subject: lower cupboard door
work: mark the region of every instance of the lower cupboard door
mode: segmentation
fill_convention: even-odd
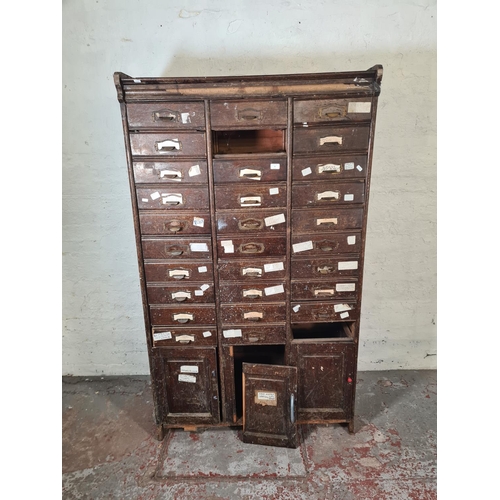
[[[247,443],[292,448],[297,448],[296,406],[297,392],[297,371],[295,367],[286,366],[242,363],[243,377],[243,442]]]

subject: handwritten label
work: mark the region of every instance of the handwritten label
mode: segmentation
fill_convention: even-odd
[[[188,365],[182,365],[180,368],[181,373],[199,373],[199,368],[198,366]]]
[[[264,264],[264,271],[267,272],[273,272],[277,271],[284,270],[284,266],[283,262],[277,262],[279,263],[274,263]]]
[[[285,223],[285,218],[284,214],[278,214],[278,215],[267,217],[264,220],[266,226],[271,226],[276,225],[281,223]]]
[[[344,164],[344,169],[347,170],[353,170],[354,168],[354,162],[349,162]]]
[[[168,332],[163,332],[153,333],[153,339],[154,341],[167,340],[172,338],[172,335],[170,331],[166,331]]]
[[[280,164],[278,163],[271,163],[270,165],[270,169],[275,170],[279,170],[280,168]]]
[[[370,113],[371,109],[371,102],[349,102],[348,105],[348,113]]]
[[[200,227],[204,227],[204,218],[198,217],[194,217],[193,220],[193,226]]]
[[[178,377],[178,381],[183,382],[196,383],[196,376],[192,375],[183,374],[179,374]]]
[[[339,283],[337,284],[336,285],[336,291],[338,292],[342,292],[355,291],[355,283]]]
[[[312,169],[310,167],[306,167],[308,168],[305,168],[301,170],[302,176],[306,176],[312,174]]]
[[[358,261],[346,261],[342,262],[338,262],[338,270],[349,270],[358,269]]]
[[[232,329],[228,330],[223,330],[223,336],[226,338],[231,338],[242,337],[242,330],[240,329]]]
[[[362,171],[364,169],[359,165],[357,165],[356,168],[358,171]]]
[[[293,244],[293,251],[296,253],[313,249],[313,244],[311,240],[305,242]]]
[[[275,294],[284,293],[284,289],[283,285],[275,285],[277,286],[268,287],[264,289],[264,292],[266,296],[274,295]]]
[[[192,252],[207,252],[209,251],[208,247],[206,243],[190,243],[190,248]]]

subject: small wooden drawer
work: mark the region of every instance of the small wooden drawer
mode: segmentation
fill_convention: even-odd
[[[371,118],[371,98],[325,99],[317,100],[295,100],[293,105],[294,111],[294,123],[338,122],[361,121],[369,121]]]
[[[227,345],[250,344],[284,344],[286,341],[286,327],[284,323],[280,325],[260,326],[242,326],[235,328],[223,328],[221,336],[223,344]]]
[[[356,125],[358,126],[349,126],[309,127],[297,128],[294,130],[293,153],[324,153],[340,151],[357,150],[367,150],[369,141],[369,126]]]
[[[182,347],[187,345],[192,346],[196,346],[217,345],[217,329],[214,327],[200,328],[178,327],[169,328],[163,327],[152,327],[152,338],[154,347],[171,346],[175,346]]]
[[[213,263],[200,260],[198,261],[174,262],[145,262],[144,266],[146,281],[147,283],[168,282],[176,283],[193,282],[197,282],[201,284],[213,282]]]
[[[359,319],[359,310],[357,301],[347,300],[337,300],[326,302],[314,302],[310,301],[296,302],[292,302],[291,323],[311,322],[322,322],[345,321],[350,321]]]
[[[148,302],[151,304],[173,304],[210,303],[214,303],[214,287],[212,282],[204,284],[182,283],[174,284],[148,284],[147,287]]]
[[[130,130],[143,128],[154,129],[205,129],[205,111],[203,102],[162,102],[160,103],[131,103],[127,104],[127,117]]]
[[[357,277],[359,274],[360,264],[360,260],[359,256],[341,258],[337,257],[312,259],[308,258],[296,258],[291,261],[291,279],[307,280],[317,278],[328,280],[334,277]]]
[[[211,259],[212,255],[212,247],[211,238],[184,238],[180,237],[164,238],[143,237],[142,242],[143,257],[146,259]]]
[[[252,303],[273,302],[285,300],[285,286],[283,281],[271,282],[245,283],[234,283],[221,281],[219,286],[220,292],[220,300],[224,303]]]
[[[267,158],[255,160],[254,159],[236,160],[214,160],[213,164],[214,182],[218,183],[241,182],[254,184],[260,182],[273,182],[286,181],[286,176],[287,172],[286,165],[286,159],[280,158]]]
[[[233,237],[230,239],[222,238],[218,239],[218,258],[253,257],[282,256],[286,255],[286,234],[278,236],[260,236],[256,238],[249,237],[245,238],[239,237]]]
[[[206,151],[205,134],[200,132],[194,132],[190,133],[182,132],[167,132],[165,133],[134,133],[130,134],[130,142],[132,155],[137,156],[172,156],[176,157],[189,156],[201,156],[206,157]]]
[[[282,100],[250,101],[245,99],[240,101],[210,101],[211,125],[213,129],[226,127],[251,129],[256,126],[286,126],[287,122],[287,100]]]
[[[311,209],[295,210],[292,211],[292,232],[296,233],[313,232],[320,232],[340,230],[359,229],[362,227],[364,208],[352,208]]]
[[[296,157],[293,161],[292,176],[294,182],[303,181],[314,181],[318,180],[322,181],[335,180],[362,179],[366,177],[367,165],[367,155],[339,155],[331,154],[329,155],[306,157]]]
[[[151,323],[153,326],[160,325],[173,325],[180,326],[184,325],[188,326],[195,325],[215,325],[216,321],[215,305],[191,305],[187,304],[182,306],[170,306],[150,305],[150,313]]]
[[[209,200],[208,187],[195,187],[179,186],[174,186],[138,187],[136,190],[139,210],[158,209],[178,210],[201,209],[209,210]]]
[[[285,322],[286,318],[286,307],[284,303],[275,304],[222,304],[220,314],[222,323],[228,325],[239,324],[243,325],[247,324],[274,323]]]
[[[195,212],[191,213],[183,212],[153,212],[149,211],[139,213],[141,232],[144,235],[186,235],[184,234],[194,235],[211,234],[210,217],[209,212]]]
[[[337,233],[311,234],[306,234],[292,235],[292,257],[305,255],[318,256],[332,255],[340,253],[359,253],[361,250],[361,231],[351,231],[353,232]]]
[[[245,234],[276,233],[282,233],[286,231],[286,210],[281,211],[277,210],[259,210],[253,211],[247,209],[243,211],[217,212],[217,230],[218,234],[236,234],[240,233]]]
[[[356,182],[339,182],[321,183],[315,182],[306,184],[306,183],[295,184],[292,189],[292,208],[303,207],[331,207],[340,204],[344,205],[358,203],[363,203],[365,200],[365,185],[364,181],[358,181]]]
[[[285,207],[287,198],[286,193],[286,183],[250,184],[245,184],[219,185],[215,186],[215,204],[217,210],[240,209],[244,209],[248,208],[252,210],[264,208],[268,208]]]
[[[292,281],[291,286],[291,301],[313,300],[315,301],[334,300],[357,300],[359,291],[357,279],[341,279],[343,278],[334,279],[330,278],[329,280],[307,281]]]
[[[254,283],[264,279],[284,279],[287,271],[286,259],[283,257],[281,258],[261,259],[245,260],[241,259],[235,260],[219,260],[218,265],[220,280],[227,280],[242,281]]]
[[[149,162],[133,162],[134,178],[136,183],[151,183],[174,184],[180,184],[193,183],[207,185],[208,181],[207,168],[207,162],[204,160],[193,160],[195,161]]]

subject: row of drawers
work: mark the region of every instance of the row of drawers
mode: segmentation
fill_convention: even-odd
[[[178,102],[127,104],[127,118],[130,129],[205,129],[205,109],[203,101],[196,102]],[[229,127],[248,128],[254,126],[287,126],[287,100],[254,100],[234,101],[210,101],[210,119],[212,128]],[[350,99],[294,100],[293,107],[294,124],[314,123],[367,121],[371,119],[371,98],[355,98]]]

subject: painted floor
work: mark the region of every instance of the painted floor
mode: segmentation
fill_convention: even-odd
[[[161,443],[154,438],[153,409],[149,377],[63,377],[63,500],[78,499],[120,499],[147,500],[151,499],[196,500],[210,499],[315,500],[363,500],[436,499],[436,439],[437,375],[435,371],[379,371],[358,373],[355,435],[349,434],[346,425],[300,426],[300,446],[296,450],[245,444],[241,442],[239,429],[207,429],[197,433],[174,430]]]

